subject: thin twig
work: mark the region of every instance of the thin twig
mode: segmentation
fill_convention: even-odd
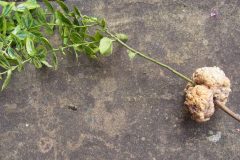
[[[106,33],[116,40],[117,41],[122,45],[131,51],[144,58],[148,60],[165,68],[169,70],[181,78],[193,84],[194,85],[195,83],[189,78],[181,73],[177,71],[171,67],[156,60],[138,51],[137,51],[129,46],[118,38],[113,34],[107,30],[106,29]]]
[[[240,122],[240,115],[236,113],[231,110],[226,106],[221,103],[222,102],[216,101],[215,100],[215,104],[226,113],[232,117],[233,118]]]

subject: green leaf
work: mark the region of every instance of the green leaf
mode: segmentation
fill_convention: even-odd
[[[56,1],[65,13],[69,13],[69,10],[65,3],[59,0]]]
[[[128,55],[130,60],[133,60],[136,55],[136,53],[129,50],[127,50]]]
[[[99,41],[103,38],[103,35],[97,31],[94,35],[94,40],[98,42]]]
[[[47,8],[51,13],[54,13],[54,8],[53,7],[48,0],[43,0],[43,1]]]
[[[64,24],[67,25],[72,25],[71,21],[64,15],[60,12],[58,11],[56,11],[56,15],[58,20]]]
[[[100,23],[103,29],[104,28],[105,30],[106,27],[106,23],[105,19],[102,19]]]
[[[77,7],[75,5],[74,8],[74,12],[77,16],[81,17],[81,13]]]
[[[45,28],[44,29],[44,33],[47,35],[53,35],[54,33],[53,27],[55,26],[46,25],[44,26]]]
[[[0,35],[0,41],[3,42],[5,41],[5,37],[1,34]]]
[[[16,35],[21,29],[21,26],[19,25],[17,26],[16,26],[14,30],[13,29],[12,34]]]
[[[13,59],[17,58],[15,56],[15,52],[13,48],[9,47],[8,46],[7,52],[9,56],[9,58]]]
[[[22,24],[21,19],[19,12],[14,12],[14,17],[13,18],[17,20],[18,24],[22,25],[21,22]]]
[[[8,69],[10,66],[9,62],[8,61],[3,54],[4,54],[1,50],[0,55],[0,59],[1,67],[6,68],[4,69]]]
[[[41,60],[40,62],[37,58],[33,58],[35,59],[32,59],[32,61],[35,67],[39,69],[40,67],[41,69],[42,65]]]
[[[22,60],[21,56],[19,56],[13,48],[9,47],[7,50],[8,58],[14,60],[16,60],[18,63],[18,70],[21,70],[22,66],[23,68],[22,64]]]
[[[105,37],[101,39],[100,42],[99,48],[100,50],[101,55],[106,56],[110,55],[112,53],[113,45],[112,44],[113,40],[107,37]]]
[[[85,38],[86,37],[87,27],[83,27],[78,29],[80,29],[80,31],[78,32],[81,36],[81,37]]]
[[[69,29],[68,27],[64,27],[64,31],[63,42],[64,45],[67,45],[68,41]]]
[[[22,26],[22,27],[29,28],[32,26],[33,22],[33,18],[29,10],[25,10],[22,17],[21,18],[22,24],[21,22]]]
[[[3,25],[3,29],[2,27],[3,31],[3,35],[5,36],[6,35],[7,27],[7,22],[5,17],[3,17],[2,19],[3,23],[2,21]]]
[[[122,41],[125,42],[128,40],[128,36],[124,34],[120,33],[121,34],[116,34],[116,37]]]
[[[94,54],[95,53],[99,52],[101,50],[97,47],[95,48],[94,48],[93,52],[94,50]]]
[[[7,22],[7,33],[8,33],[14,30],[16,26],[15,27],[15,23],[12,19],[8,19],[10,20]]]
[[[74,25],[79,26],[80,26],[80,24],[76,16],[74,16],[73,23]],[[79,30],[79,28],[75,28],[78,30]]]
[[[50,68],[54,67],[53,66],[49,64],[46,60],[41,60],[41,63]]]
[[[21,40],[25,40],[25,38],[29,36],[29,35],[27,31],[23,31],[21,30],[16,33],[17,34],[11,33]]]
[[[66,54],[63,47],[60,47],[60,51],[61,51],[63,55],[67,55]]]
[[[34,56],[35,54],[35,49],[34,44],[32,40],[32,38],[31,40],[28,36],[26,39],[26,48],[27,52],[30,56]]]
[[[17,6],[15,10],[19,12],[24,12],[25,9],[30,10],[35,9],[40,7],[40,6],[37,2],[36,0],[27,0],[27,1],[22,3]]]
[[[39,31],[35,29],[36,30],[33,30],[29,29],[29,33],[30,31],[29,36],[32,35],[30,36],[35,37],[36,35],[37,38],[42,37],[43,37],[43,36],[42,32]]]
[[[5,68],[3,69],[8,69],[10,67],[7,66],[5,66],[7,65],[2,62],[0,62],[0,67]]]
[[[85,24],[94,23],[98,22],[98,19],[95,17],[91,17],[84,15],[83,18],[82,22]]]
[[[53,24],[55,23],[55,16],[54,15],[50,17],[50,22],[49,22],[44,24],[44,31],[46,35],[53,35],[54,33],[54,25],[49,25],[48,23]]]
[[[3,83],[2,87],[2,91],[6,88],[10,81],[12,74],[12,69],[10,69],[7,71],[7,75],[6,78]]]
[[[55,52],[52,52],[52,62],[55,70],[56,68],[57,70],[58,62],[57,56]]]
[[[2,50],[3,46],[3,42],[0,42],[0,50]]]
[[[49,41],[44,37],[39,38],[41,39],[41,40],[48,48],[52,50],[53,48]]]
[[[15,7],[15,2],[11,3],[10,3],[4,6],[2,10],[2,14],[5,16],[9,15],[14,7]]]
[[[52,25],[55,21],[56,20],[55,15],[52,15],[50,18],[50,22]],[[53,32],[54,28],[54,24],[53,26],[49,26],[52,30]]]
[[[72,32],[70,38],[72,42],[76,44],[77,43],[82,43],[84,39],[83,40],[83,36],[82,38],[81,35],[76,32]]]
[[[41,8],[37,8],[35,11],[35,13],[37,17],[37,20],[38,18],[39,22],[44,23],[48,22],[46,20],[46,15],[43,9]]]
[[[87,46],[83,46],[84,50],[87,56],[88,55],[90,57],[92,56],[90,55],[95,55],[95,53],[93,49],[91,47]]]
[[[16,35],[11,34],[12,38],[13,38],[15,43],[16,43],[16,48],[15,46],[16,51],[22,52],[23,48],[23,44],[24,45],[22,40],[21,40],[15,36]]]
[[[11,3],[11,2],[0,1],[0,5],[4,7],[5,6]]]

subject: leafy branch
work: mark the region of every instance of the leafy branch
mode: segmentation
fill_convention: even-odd
[[[40,7],[40,6],[36,0],[28,0],[17,5],[15,2],[10,2],[0,1],[0,5],[2,6],[2,12],[0,16],[0,79],[3,75],[5,79],[2,86],[2,90],[6,88],[10,81],[13,71],[17,70],[20,71],[23,69],[25,64],[29,63],[33,65],[37,68],[41,68],[44,66],[57,69],[58,62],[57,53],[60,52],[65,55],[67,50],[72,49],[78,59],[79,54],[84,54],[92,59],[99,59],[99,58],[111,55],[113,50],[113,42],[117,42],[126,48],[130,59],[132,59],[137,55],[161,66],[171,71],[181,78],[193,84],[193,81],[169,66],[154,59],[132,48],[125,43],[128,39],[125,34],[115,34],[110,32],[104,19],[84,15],[75,7],[71,11],[65,3],[59,0],[56,1],[61,9],[59,10],[54,8],[48,0],[43,0],[45,8]],[[58,33],[62,43],[56,48],[49,42],[48,37],[53,35]]]

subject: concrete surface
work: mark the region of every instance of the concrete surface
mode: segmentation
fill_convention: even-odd
[[[83,56],[78,63],[71,56],[61,59],[58,71],[53,71],[48,69],[36,70],[29,65],[24,72],[15,74],[8,89],[0,94],[0,160],[7,160],[155,160],[240,160],[240,124],[219,110],[209,122],[202,124],[198,124],[191,120],[183,109],[183,89],[187,83],[168,71],[159,67],[140,58],[130,62],[126,54],[126,50],[116,45],[113,55],[98,62],[90,61]],[[69,0],[67,4],[79,6],[83,13],[105,17],[113,31],[127,33],[130,39],[128,43],[139,50],[150,53],[151,56],[174,67],[189,76],[196,68],[206,66],[218,66],[222,68],[232,81],[232,91],[228,105],[234,110],[240,113],[239,103],[240,95],[240,7],[240,1],[236,0],[184,0],[180,1],[170,0],[87,0],[79,1]],[[217,16],[209,17],[212,9],[217,11]],[[69,110],[69,106],[77,107],[76,111]]]

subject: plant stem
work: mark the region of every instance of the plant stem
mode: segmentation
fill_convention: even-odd
[[[95,41],[91,42],[89,42],[76,44],[68,45],[64,47],[60,48],[54,48],[53,51],[59,51],[59,50],[73,47],[78,46],[84,45],[93,44],[97,42]]]
[[[59,24],[51,23],[45,23],[43,24],[31,27],[32,28],[34,28],[41,27],[45,25],[52,26],[59,26]],[[98,25],[96,24],[92,24],[90,25],[81,25],[83,26],[71,25],[75,28],[79,28],[92,27]]]
[[[226,106],[221,103],[222,102],[216,101],[215,100],[215,104],[222,110],[233,118],[240,122],[240,115],[232,111]]]
[[[129,46],[118,38],[113,34],[106,29],[105,32],[117,41],[122,45],[128,49],[129,50],[135,53],[141,57],[146,59],[165,68],[169,70],[181,78],[193,84],[194,85],[195,83],[189,78],[181,73],[177,71],[171,67],[154,59],[136,50]]]

